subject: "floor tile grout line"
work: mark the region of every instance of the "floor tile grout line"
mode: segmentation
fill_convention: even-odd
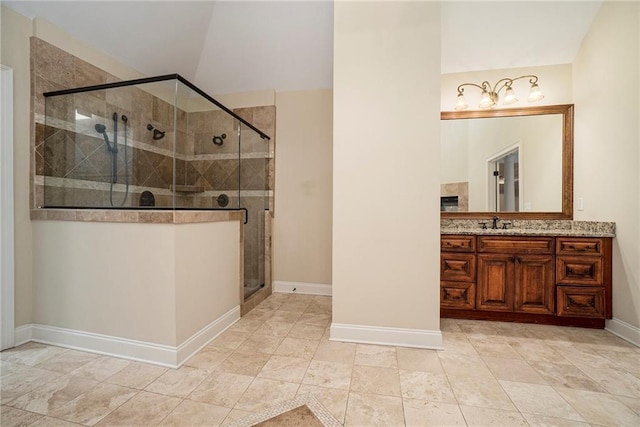
[[[458,397],[454,391],[449,376],[440,356],[438,354],[438,361],[447,381],[447,384],[458,406],[459,409],[460,407],[460,403]],[[466,424],[466,420],[465,418],[465,422]],[[460,410],[462,413],[461,409]]]
[[[480,356],[481,359],[491,374],[511,403],[516,410],[525,421],[528,425],[528,423],[525,416],[511,396],[497,377],[495,373],[491,370],[484,359]],[[517,351],[507,343],[511,349],[521,356],[521,359],[528,363]],[[570,407],[575,410],[571,405]],[[473,342],[472,345],[473,347]],[[527,384],[529,383],[524,383]]]

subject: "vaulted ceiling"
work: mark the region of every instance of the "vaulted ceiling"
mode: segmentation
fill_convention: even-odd
[[[279,91],[332,88],[333,50],[333,2],[329,1],[2,1],[5,5],[30,18],[41,17],[107,54],[149,76],[177,72],[211,94],[229,93],[271,89]],[[571,63],[600,6],[602,1],[540,1],[488,2],[475,0],[464,2],[445,1],[442,5],[442,73],[504,68]]]

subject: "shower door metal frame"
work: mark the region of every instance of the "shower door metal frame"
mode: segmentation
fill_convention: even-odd
[[[199,88],[178,74],[169,74],[165,75],[143,78],[129,80],[89,86],[60,90],[44,92],[42,96],[46,97],[73,94],[97,90],[102,90],[144,84],[152,83],[171,80],[177,80],[198,94],[248,127],[259,134],[262,139],[271,140],[269,136],[241,117]]]

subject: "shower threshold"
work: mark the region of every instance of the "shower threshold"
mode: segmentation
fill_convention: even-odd
[[[261,289],[264,288],[265,284],[263,283],[259,285],[257,285],[245,284],[243,288],[244,295],[244,299],[246,299]]]

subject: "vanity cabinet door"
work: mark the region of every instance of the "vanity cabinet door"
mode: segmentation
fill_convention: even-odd
[[[515,268],[515,291],[514,312],[542,314],[553,314],[555,307],[554,257],[550,255],[525,255],[525,256],[514,256]]]
[[[513,301],[515,268],[512,255],[489,254],[478,254],[478,269],[476,307],[478,310],[499,311],[504,311],[509,312],[513,311]]]

